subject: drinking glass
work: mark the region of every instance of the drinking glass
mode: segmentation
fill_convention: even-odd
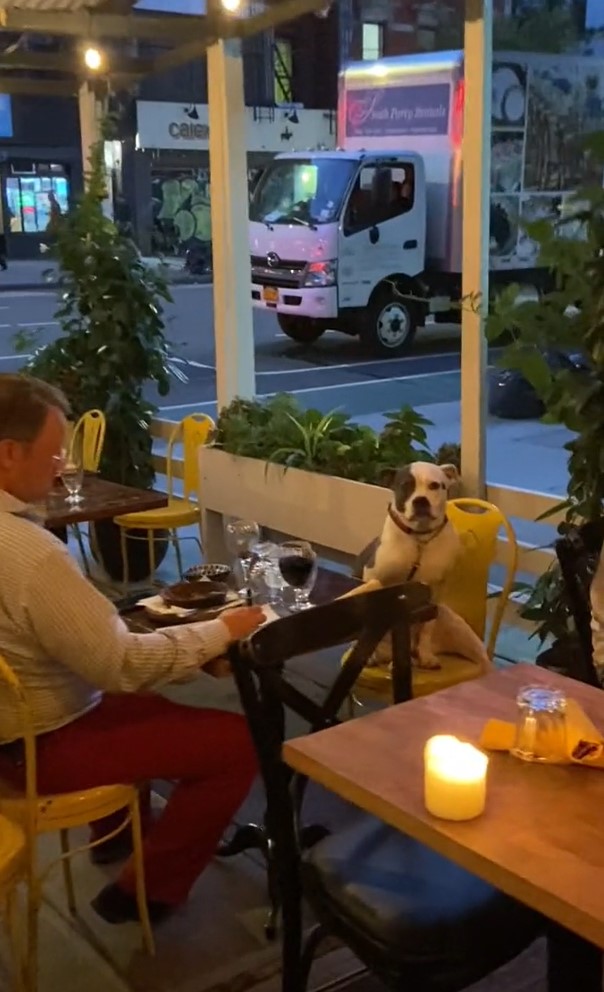
[[[305,610],[311,607],[309,596],[316,582],[318,568],[317,561],[317,556],[311,545],[304,541],[288,541],[281,544],[279,548],[279,569],[282,577],[286,584],[292,588],[294,595],[294,601],[290,608],[294,612]]]
[[[513,755],[525,761],[548,763],[558,761],[565,752],[566,722],[566,697],[562,691],[539,685],[530,685],[520,689],[517,698],[518,714],[515,741],[512,750]]]
[[[277,545],[270,541],[266,541],[255,545],[251,550],[252,556],[249,578],[251,589],[259,598],[259,602],[265,602],[271,605],[280,605],[284,584],[279,567],[278,554],[279,550]]]
[[[260,527],[255,521],[237,519],[228,521],[225,528],[225,536],[227,549],[239,562],[243,579],[243,588],[238,591],[240,595],[247,596],[249,592],[250,567],[252,562],[252,549],[260,540]]]
[[[82,462],[75,452],[66,453],[61,469],[61,479],[69,495],[66,498],[66,502],[72,505],[76,505],[82,502],[81,491],[83,484],[84,472]]]

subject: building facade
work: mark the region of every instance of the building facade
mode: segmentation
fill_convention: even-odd
[[[131,220],[142,252],[178,253],[195,241],[211,241],[211,189],[209,163],[209,133],[205,61],[200,60],[184,67],[143,81],[133,108],[130,135],[124,135],[123,195],[131,210]],[[319,146],[334,147],[336,134],[337,75],[339,62],[337,13],[335,7],[325,19],[310,15],[282,26],[276,35],[271,32],[249,40],[244,47],[244,77],[247,117],[248,178],[251,186],[264,164],[277,153]]]
[[[30,258],[38,256],[53,214],[58,207],[64,213],[72,199],[82,188],[82,167],[77,104],[75,100],[57,97],[11,97],[3,94],[0,98],[0,193],[2,228],[6,236],[9,256],[16,258]]]
[[[144,255],[153,252],[182,253],[192,241],[210,241],[210,196],[207,68],[203,58],[189,64],[145,79],[133,91],[119,94],[113,101],[120,115],[119,140],[113,150],[113,199],[116,218],[129,225]],[[251,183],[265,161],[280,151],[334,145],[339,60],[337,11],[335,5],[327,17],[307,16],[245,42],[243,54],[247,123],[248,173]],[[76,98],[0,95],[0,181],[1,229],[6,235],[10,258],[37,258],[53,212],[66,210],[84,184],[78,106]],[[153,57],[159,51],[141,42],[137,47],[139,56]],[[45,51],[57,51],[61,42],[51,38],[42,42]]]
[[[437,3],[432,0],[339,0],[343,10],[341,21],[341,46],[342,62],[373,59],[382,57],[459,47],[461,43],[465,4],[465,0],[441,0]],[[546,8],[549,0],[493,0],[494,17],[513,17],[531,9]],[[565,0],[580,32],[595,16],[590,12],[598,3],[604,11],[604,0],[590,0],[594,7],[588,7],[589,0]]]

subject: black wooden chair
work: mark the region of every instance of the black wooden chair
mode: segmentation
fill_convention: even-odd
[[[350,947],[363,964],[390,988],[410,992],[459,992],[519,954],[540,932],[541,920],[532,912],[414,840],[359,812],[353,825],[327,836],[305,851],[300,843],[305,780],[290,771],[281,758],[286,712],[288,708],[304,718],[311,733],[337,723],[337,714],[364,664],[385,633],[392,631],[394,668],[400,699],[411,697],[410,624],[428,603],[425,586],[398,586],[369,592],[270,624],[230,650],[233,671],[257,751],[267,797],[266,822],[271,841],[272,868],[282,903],[283,937],[283,992],[305,992],[313,958],[321,939],[331,933]],[[320,705],[287,683],[286,663],[297,655],[352,641],[357,643]],[[302,902],[304,895],[319,922],[304,942],[302,932]]]
[[[556,540],[555,549],[560,567],[569,608],[573,618],[579,642],[580,650],[576,655],[569,651],[569,669],[565,674],[591,685],[600,687],[600,683],[594,666],[592,643],[590,589],[598,564],[604,542],[604,519],[573,528]]]

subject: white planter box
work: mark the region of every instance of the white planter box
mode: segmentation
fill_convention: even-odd
[[[223,517],[239,517],[256,521],[261,526],[284,535],[308,540],[326,557],[336,561],[351,561],[381,532],[391,493],[385,488],[281,466],[259,460],[230,455],[219,449],[205,447],[200,450],[200,501],[205,551],[208,561],[227,561],[223,532]]]

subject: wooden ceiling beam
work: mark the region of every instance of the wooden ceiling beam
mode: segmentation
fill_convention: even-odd
[[[73,80],[60,80],[16,78],[0,74],[0,93],[14,95],[53,96],[70,97],[75,95],[77,91],[77,82]]]
[[[140,13],[122,14],[98,14],[82,12],[50,12],[16,9],[5,9],[0,12],[0,31],[49,35],[60,35],[92,39],[119,38],[162,41],[168,43],[186,42],[191,36],[193,16],[189,15],[149,15]],[[205,18],[194,17],[196,24]]]
[[[12,70],[58,72],[83,77],[93,75],[86,70],[78,52],[68,51],[63,53],[41,54],[17,50],[9,53],[0,53],[0,71]],[[95,78],[118,75],[133,76],[141,76],[148,75],[153,69],[152,60],[136,59],[105,53],[106,67],[103,71],[95,74]]]

